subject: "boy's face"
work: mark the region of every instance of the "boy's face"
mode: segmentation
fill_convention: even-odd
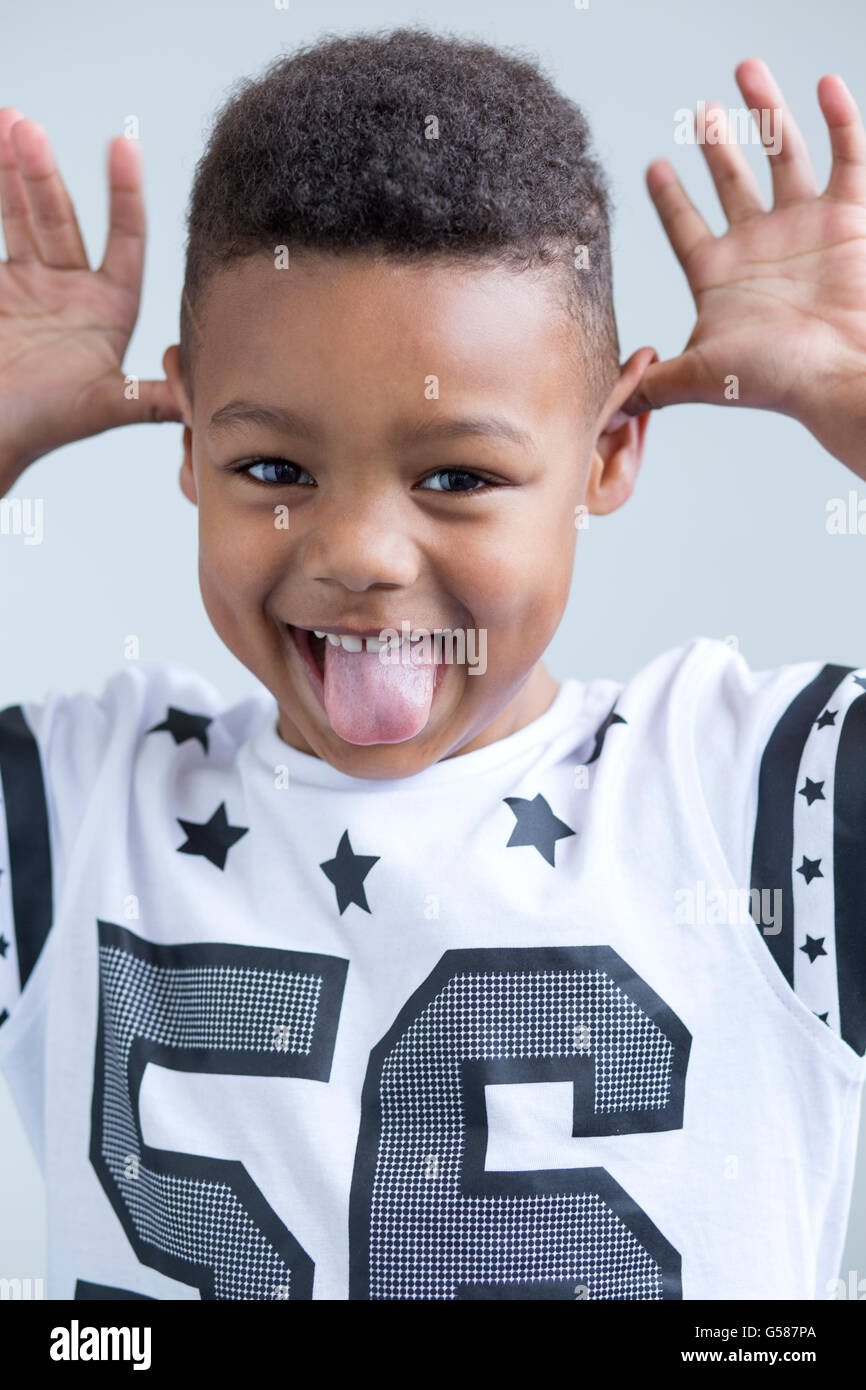
[[[333,256],[304,253],[279,270],[268,255],[255,256],[214,274],[207,288],[203,337],[196,344],[194,408],[184,391],[177,345],[166,350],[164,366],[187,421],[180,486],[199,509],[199,575],[205,609],[222,640],[279,702],[279,733],[289,744],[357,778],[404,778],[448,756],[478,748],[521,728],[548,708],[557,687],[540,660],[560,621],[569,594],[579,505],[596,514],[612,510],[630,495],[639,466],[647,415],[628,421],[613,433],[598,434],[638,382],[647,360],[629,359],[599,418],[588,418],[574,356],[574,327],[561,309],[550,273],[518,273],[502,267],[454,269],[429,260],[411,266],[369,255]],[[312,637],[315,629],[370,634],[445,631],[443,640],[392,649],[389,662],[370,650],[348,651]]]

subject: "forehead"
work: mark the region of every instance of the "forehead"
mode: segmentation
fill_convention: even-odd
[[[203,296],[196,360],[196,396],[205,395],[211,409],[237,392],[296,393],[325,405],[332,396],[398,401],[431,399],[429,383],[434,378],[439,400],[447,393],[495,395],[516,407],[544,413],[564,391],[573,397],[575,389],[575,325],[565,310],[560,270],[517,271],[498,264],[457,265],[427,258],[411,262],[366,253],[334,254],[304,251],[290,253],[287,263],[260,252],[212,273]]]

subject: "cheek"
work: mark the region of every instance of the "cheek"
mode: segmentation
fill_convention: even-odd
[[[269,514],[245,518],[234,508],[231,517],[203,507],[200,511],[199,538],[199,582],[206,610],[220,633],[235,617],[239,622],[248,621],[252,607],[259,608],[284,569],[287,532],[275,529],[273,517]]]
[[[555,521],[537,519],[537,524],[482,538],[474,537],[466,557],[460,565],[461,592],[466,598],[466,605],[479,625],[498,630],[503,639],[526,637],[525,628],[530,627],[540,636],[550,636],[557,627],[570,592],[575,545],[574,530],[563,523],[564,507]]]

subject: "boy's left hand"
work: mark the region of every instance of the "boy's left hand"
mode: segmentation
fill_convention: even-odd
[[[716,238],[687,196],[670,163],[660,158],[647,169],[647,186],[675,253],[683,267],[697,307],[697,322],[682,355],[650,365],[616,419],[670,404],[690,401],[763,408],[787,414],[802,422],[829,452],[866,479],[866,133],[856,104],[839,76],[824,76],[818,84],[818,100],[829,130],[833,160],[827,187],[819,194],[807,148],[766,64],[752,58],[739,63],[734,75],[750,109],[768,110],[770,139],[782,122],[781,149],[769,154],[774,194],[773,210],[765,210],[756,180],[739,146],[727,142],[701,146],[730,227]],[[732,398],[731,376],[737,379],[738,398]]]

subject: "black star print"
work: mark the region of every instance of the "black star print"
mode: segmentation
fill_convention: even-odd
[[[807,775],[805,787],[800,789],[798,794],[804,795],[807,799],[808,805],[811,805],[817,799],[825,799],[822,788],[824,784],[823,780],[820,782],[814,782]]]
[[[853,676],[853,679],[856,684],[865,690],[866,690],[866,677]]]
[[[7,949],[10,944],[2,934],[0,934],[0,958],[5,958]]]
[[[551,866],[555,866],[555,849],[557,840],[575,834],[574,830],[554,815],[547,801],[540,793],[533,800],[517,797],[504,798],[518,820],[505,847],[534,846]]]
[[[802,865],[798,867],[796,871],[804,876],[806,883],[809,884],[813,878],[824,876],[820,868],[821,858],[811,861],[804,855]]]
[[[172,735],[176,744],[179,745],[191,738],[198,739],[204,751],[208,752],[208,737],[206,731],[208,725],[212,722],[212,718],[200,715],[192,714],[175,707],[168,706],[168,716],[163,722],[153,726],[146,732],[169,731]]]
[[[184,844],[178,847],[178,852],[204,856],[220,870],[224,870],[228,849],[232,846],[244,835],[248,832],[248,828],[230,826],[227,817],[225,804],[223,801],[207,823],[196,823],[177,818],[188,837]]]
[[[596,732],[594,749],[586,764],[588,765],[596,760],[600,755],[606,734],[609,728],[615,724],[626,724],[627,722],[623,717],[615,713],[613,707]]]
[[[4,1008],[0,1014],[0,1027],[8,1020],[9,1016],[8,1010]]]
[[[321,862],[319,866],[336,889],[338,908],[341,916],[347,906],[354,903],[369,913],[370,910],[363,885],[363,881],[380,856],[355,855],[351,847],[347,829],[341,837],[336,856],[330,860]]]
[[[810,963],[814,963],[816,958],[821,955],[827,955],[823,945],[825,938],[812,939],[807,932],[806,939],[806,943],[798,949],[807,954],[810,960]]]
[[[828,1011],[820,1014],[816,1013],[815,1014],[820,1020],[829,1026],[828,1019]]]
[[[820,716],[817,722],[817,728],[822,728],[829,725],[835,725],[835,719],[838,711],[833,711],[825,710]]]

